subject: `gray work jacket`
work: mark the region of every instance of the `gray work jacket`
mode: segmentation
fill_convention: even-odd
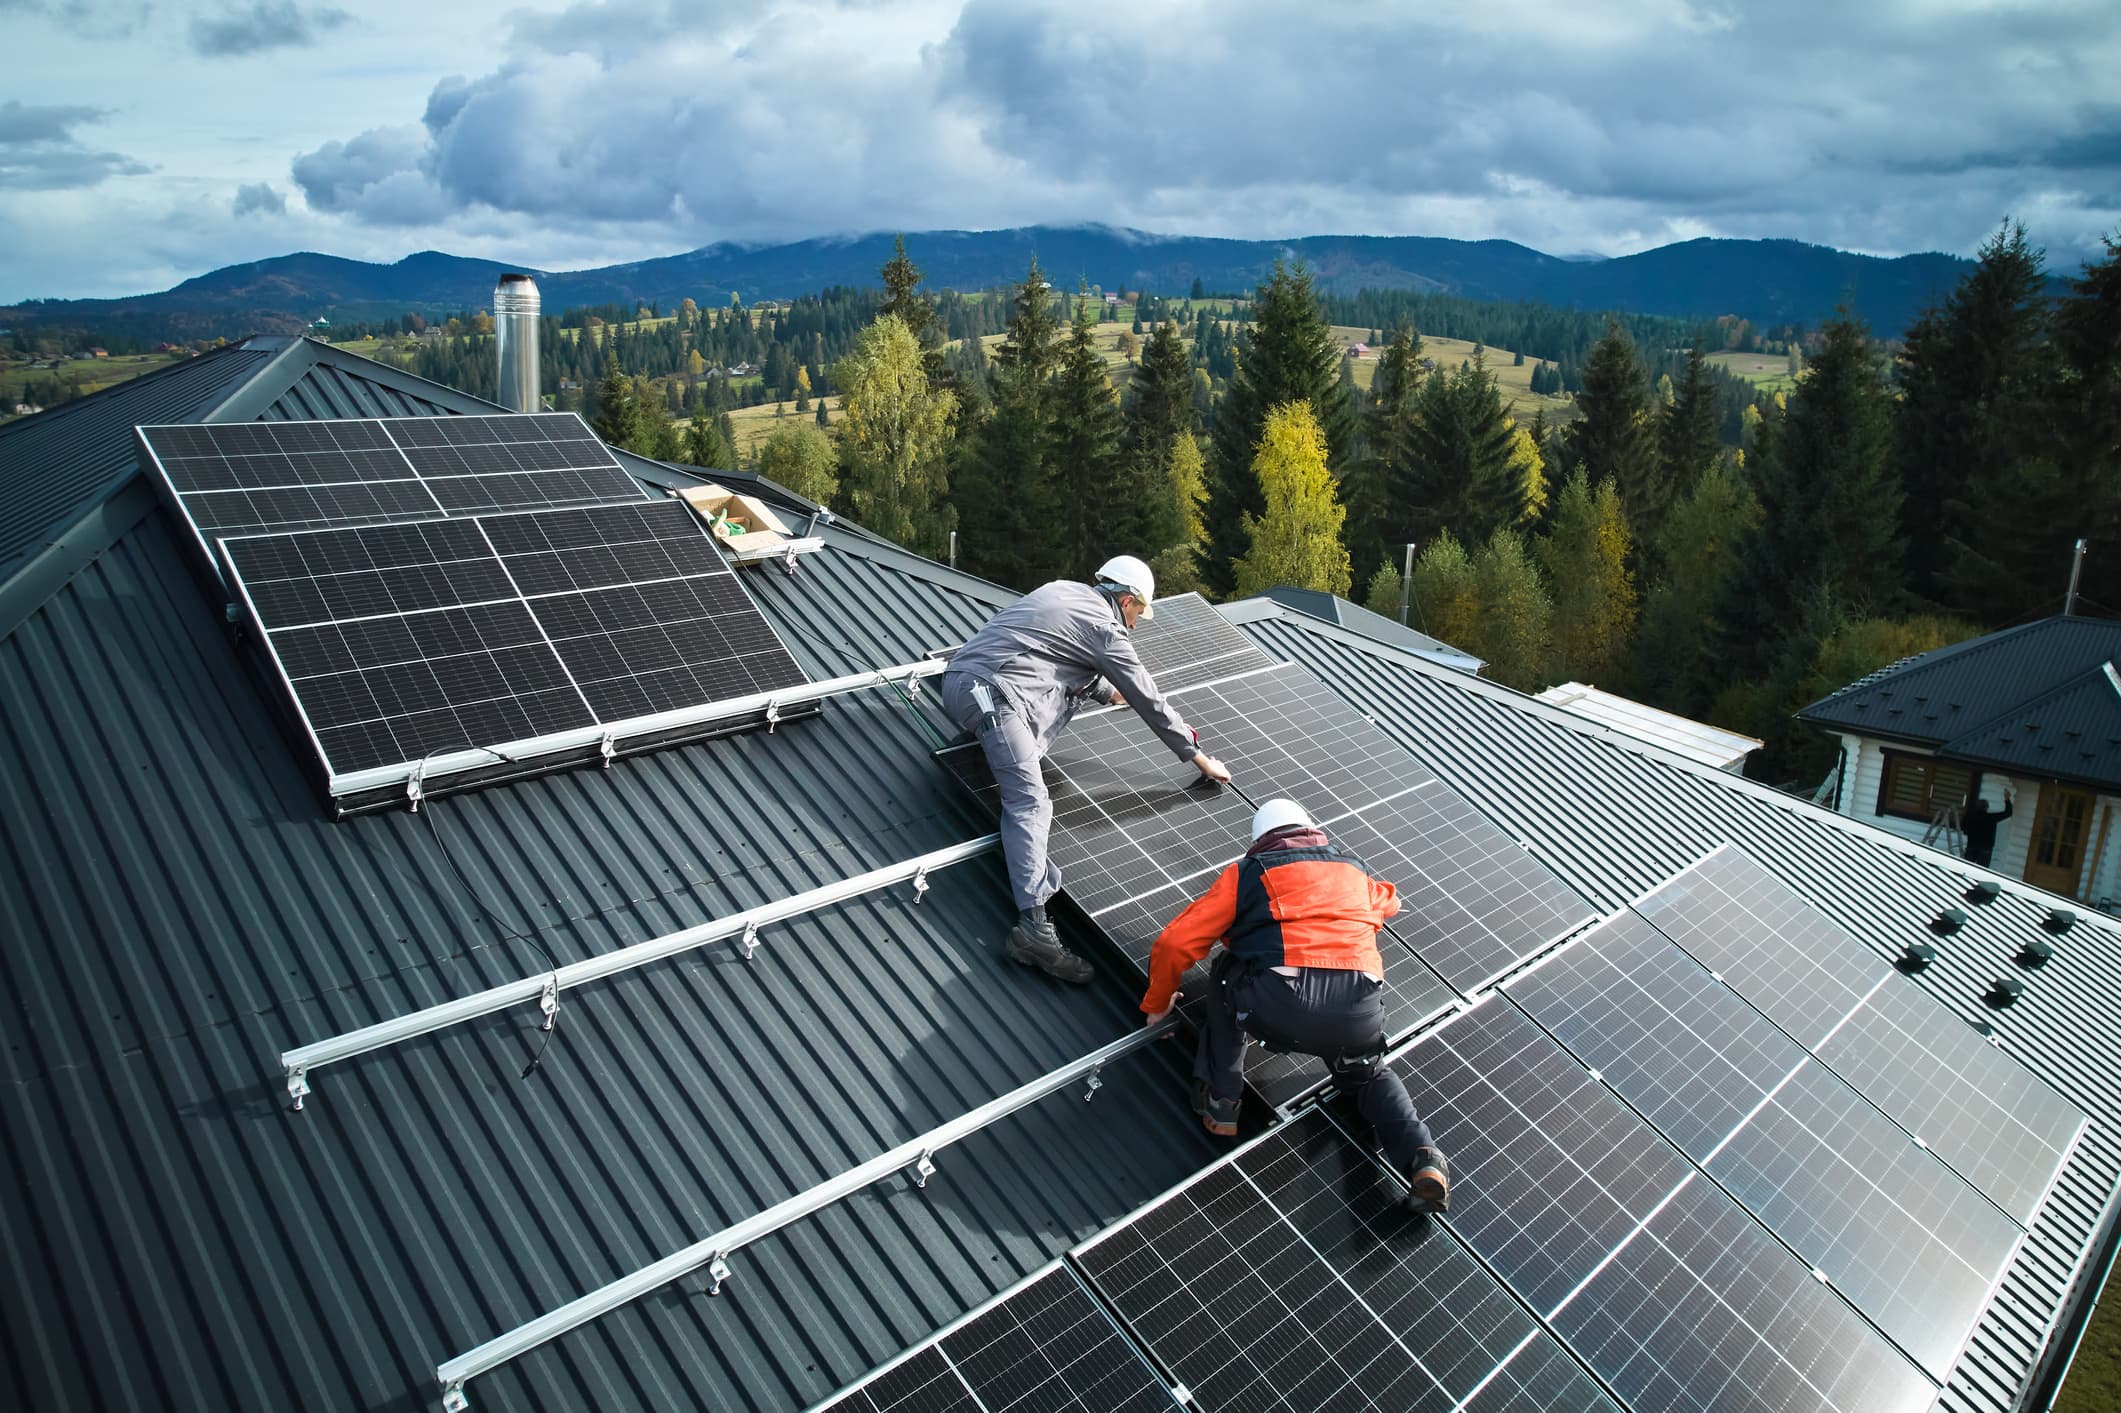
[[[1042,752],[1085,702],[1108,703],[1115,688],[1130,706],[1181,759],[1190,760],[1197,750],[1196,735],[1167,703],[1140,661],[1114,599],[1083,583],[1059,580],[1040,587],[996,614],[950,659],[950,671],[966,673],[995,687],[1024,719]]]

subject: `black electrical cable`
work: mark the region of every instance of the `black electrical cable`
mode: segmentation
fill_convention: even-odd
[[[558,963],[549,950],[532,935],[516,927],[503,918],[473,884],[460,866],[438,827],[436,800],[427,799],[424,812],[430,833],[459,885],[471,898],[482,915],[499,929],[505,938],[526,944],[542,956],[556,986]],[[557,1011],[544,1031],[539,1046],[519,1076],[526,1080],[539,1068],[557,1028]]]

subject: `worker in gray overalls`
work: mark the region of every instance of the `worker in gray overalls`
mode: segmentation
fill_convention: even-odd
[[[1131,706],[1167,746],[1211,780],[1227,783],[1231,777],[1221,762],[1199,750],[1196,733],[1180,719],[1151,681],[1128,635],[1135,622],[1152,617],[1153,574],[1141,559],[1122,554],[1100,567],[1095,587],[1072,581],[1049,582],[997,613],[954,654],[941,682],[942,705],[953,721],[977,736],[1000,790],[1002,843],[1018,918],[1007,942],[1008,956],[1063,980],[1086,984],[1094,973],[1088,961],[1064,946],[1046,913],[1046,903],[1061,887],[1060,873],[1047,854],[1053,811],[1039,763],[1074,713],[1090,703]]]

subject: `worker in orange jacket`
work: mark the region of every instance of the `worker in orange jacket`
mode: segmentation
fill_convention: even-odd
[[[1212,969],[1194,1068],[1194,1107],[1211,1134],[1234,1136],[1240,1107],[1244,1037],[1248,1033],[1271,1048],[1324,1058],[1337,1085],[1354,1093],[1360,1113],[1375,1129],[1387,1158],[1410,1185],[1409,1204],[1420,1210],[1444,1211],[1448,1201],[1448,1166],[1399,1077],[1384,1065],[1383,964],[1376,940],[1381,925],[1400,910],[1396,890],[1353,855],[1333,845],[1297,801],[1275,798],[1255,812],[1250,850],[1161,931],[1151,953],[1149,987],[1140,1006],[1152,1026],[1171,1014],[1182,975],[1222,941],[1226,948]]]

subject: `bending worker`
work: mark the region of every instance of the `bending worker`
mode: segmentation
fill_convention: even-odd
[[[1000,790],[1002,844],[1019,918],[1008,939],[1008,956],[1068,982],[1087,983],[1093,974],[1090,963],[1061,943],[1045,906],[1061,886],[1060,873],[1047,854],[1053,811],[1039,763],[1076,712],[1089,703],[1131,706],[1166,745],[1210,779],[1225,783],[1231,777],[1220,762],[1198,750],[1197,737],[1156,690],[1128,635],[1136,622],[1152,617],[1153,575],[1143,560],[1123,554],[1100,567],[1095,588],[1072,580],[1047,583],[996,614],[955,653],[941,681],[941,705],[954,722],[977,736]]]
[[[1227,948],[1212,967],[1195,1063],[1194,1107],[1211,1133],[1231,1137],[1238,1129],[1245,1033],[1274,1049],[1324,1058],[1338,1087],[1353,1090],[1360,1113],[1373,1127],[1390,1163],[1411,1184],[1410,1205],[1419,1210],[1444,1211],[1448,1200],[1448,1166],[1399,1077],[1384,1065],[1383,962],[1375,939],[1384,922],[1400,910],[1394,885],[1375,877],[1361,860],[1334,845],[1293,799],[1274,799],[1260,806],[1253,819],[1250,849],[1162,931],[1151,950],[1149,988],[1140,1006],[1153,1026],[1171,1013],[1181,976],[1222,940]]]

